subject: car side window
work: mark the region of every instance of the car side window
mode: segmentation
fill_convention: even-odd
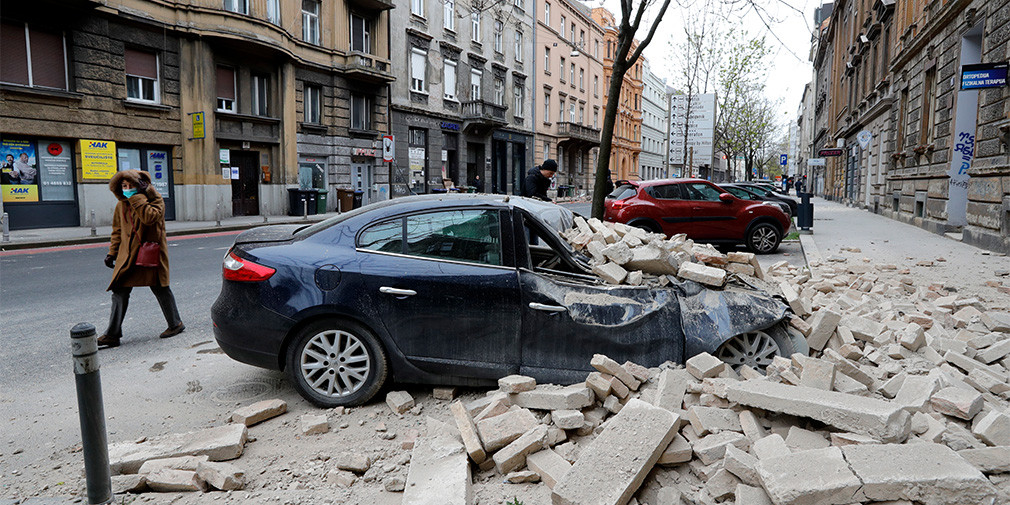
[[[375,251],[397,253],[403,253],[402,248],[403,218],[382,222],[372,225],[361,232],[358,238],[358,248]]]
[[[756,197],[747,191],[737,187],[726,187],[722,187],[728,192],[737,197],[744,200],[751,200]]]
[[[719,196],[720,192],[708,184],[702,183],[690,183],[684,185],[684,189],[686,189],[689,195],[689,200],[704,201],[720,201]]]
[[[474,209],[436,212],[406,217],[406,254],[414,256],[436,258],[492,265],[502,265],[500,219],[498,210],[479,210]]]
[[[666,185],[649,186],[646,190],[653,198],[660,199],[665,199],[680,200],[684,199],[681,193],[681,184],[668,184]]]

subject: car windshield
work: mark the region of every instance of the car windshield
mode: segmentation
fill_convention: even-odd
[[[749,191],[739,187],[731,186],[721,186],[725,190],[738,198],[746,200],[756,200],[761,199],[756,195]]]
[[[763,187],[757,185],[747,186],[747,190],[758,194],[762,196],[769,196],[770,191]]]

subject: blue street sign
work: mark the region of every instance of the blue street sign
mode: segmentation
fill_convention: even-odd
[[[1007,86],[1008,66],[1007,62],[989,63],[983,64],[963,65],[962,70],[962,78],[961,89],[966,90]]]
[[[780,157],[780,165],[784,166],[787,165],[787,161],[788,157],[787,154],[781,154]]]

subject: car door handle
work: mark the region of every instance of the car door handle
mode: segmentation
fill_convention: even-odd
[[[401,289],[390,287],[384,286],[379,289],[380,293],[396,295],[397,296],[412,296],[417,294],[416,291],[408,289]]]
[[[531,309],[549,312],[556,313],[562,312],[566,312],[568,310],[564,307],[560,306],[549,305],[533,302],[528,304]]]

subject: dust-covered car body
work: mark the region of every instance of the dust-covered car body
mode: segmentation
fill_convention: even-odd
[[[273,225],[240,234],[226,257],[222,291],[212,310],[215,336],[222,349],[234,359],[261,367],[287,370],[304,397],[323,406],[366,402],[390,373],[395,381],[446,384],[491,384],[504,375],[520,373],[544,382],[570,383],[584,380],[593,353],[650,366],[683,360],[702,351],[712,353],[733,336],[774,326],[785,318],[787,306],[765,293],[739,286],[713,291],[688,280],[663,287],[611,286],[592,275],[587,259],[571,247],[557,232],[572,227],[573,213],[559,206],[527,199],[497,195],[434,195],[403,198],[370,206],[306,228]]]

